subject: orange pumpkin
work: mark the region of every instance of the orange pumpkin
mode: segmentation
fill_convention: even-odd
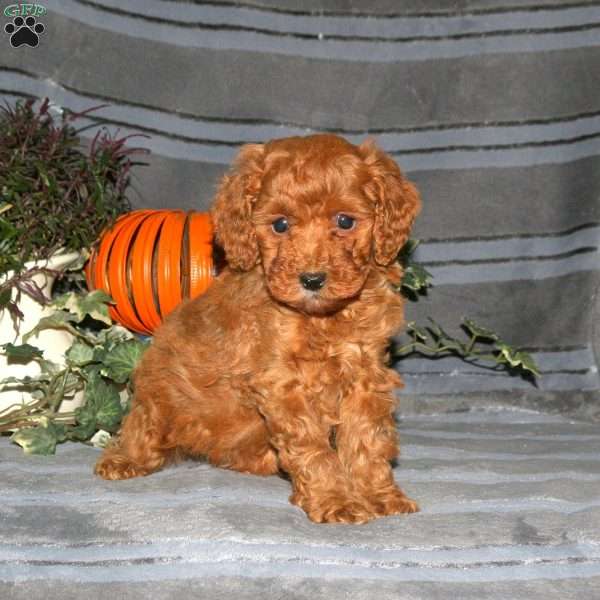
[[[183,299],[196,297],[207,289],[216,274],[213,262],[213,229],[208,213],[178,210],[137,210],[121,216],[111,228],[103,233],[86,266],[85,272],[89,289],[102,289],[112,297],[115,303],[109,309],[111,318],[133,331],[146,334],[152,333],[166,315],[172,311]]]

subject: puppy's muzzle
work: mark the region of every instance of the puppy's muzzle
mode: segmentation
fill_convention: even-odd
[[[312,291],[316,291],[322,288],[325,284],[326,279],[327,275],[323,272],[307,272],[300,274],[299,278],[302,285],[306,290]]]

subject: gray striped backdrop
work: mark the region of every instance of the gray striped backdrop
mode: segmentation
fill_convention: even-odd
[[[91,469],[99,450],[75,444],[60,445],[56,457],[27,456],[0,437],[0,597],[7,600],[138,600],[448,600],[597,600],[600,596],[600,435],[597,424],[568,421],[563,416],[511,410],[403,417],[399,426],[403,442],[401,462],[393,474],[405,490],[420,502],[422,513],[380,519],[361,526],[316,525],[288,501],[289,483],[278,477],[263,478],[219,469],[190,461],[145,478],[110,483],[93,476]]]
[[[425,396],[494,392],[526,397],[588,400],[597,404],[600,388],[594,314],[598,310],[600,215],[600,2],[545,0],[378,0],[221,0],[46,0],[45,30],[38,48],[11,48],[4,32],[0,55],[0,94],[6,99],[49,96],[56,106],[79,110],[105,103],[90,121],[92,129],[106,124],[124,133],[146,133],[134,143],[152,150],[146,166],[136,169],[134,206],[207,208],[217,180],[241,143],[329,130],[357,141],[373,135],[420,187],[425,205],[414,234],[424,240],[417,256],[433,274],[436,286],[426,298],[408,307],[408,318],[422,323],[429,314],[453,332],[463,315],[497,330],[507,341],[531,349],[544,375],[536,388],[521,379],[476,369],[453,359],[434,361],[415,358],[403,362],[408,395]]]

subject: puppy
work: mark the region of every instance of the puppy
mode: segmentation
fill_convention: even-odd
[[[385,366],[388,341],[403,325],[403,299],[391,286],[400,284],[402,271],[396,260],[421,204],[415,187],[404,178],[394,161],[371,142],[356,146],[335,135],[312,135],[243,146],[231,171],[222,179],[212,211],[217,241],[224,249],[228,265],[204,295],[181,304],[162,324],[135,372],[135,399],[116,442],[105,450],[94,471],[104,479],[122,479],[151,474],[180,455],[206,458],[216,466],[259,475],[288,474],[293,488],[291,502],[302,508],[313,522],[362,523],[379,516],[418,511],[418,506],[395,485],[390,462],[398,453],[393,390],[403,385],[397,373]]]

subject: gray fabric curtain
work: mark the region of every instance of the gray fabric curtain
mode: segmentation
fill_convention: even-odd
[[[526,401],[597,405],[600,383],[597,370],[600,258],[600,2],[548,0],[404,0],[326,0],[190,1],[46,0],[47,13],[36,18],[46,26],[37,47],[12,47],[5,31],[0,54],[0,96],[10,102],[18,98],[48,96],[56,106],[79,110],[106,104],[88,118],[91,125],[150,136],[132,139],[132,144],[151,149],[146,166],[136,168],[132,201],[135,207],[177,207],[203,209],[209,206],[216,182],[242,143],[326,131],[338,133],[356,142],[373,135],[420,188],[424,207],[414,233],[422,241],[417,257],[433,274],[435,286],[426,298],[407,306],[407,318],[424,324],[428,315],[455,333],[463,315],[497,331],[508,342],[530,349],[544,374],[535,386],[520,378],[476,368],[456,360],[406,359],[399,368],[405,373],[408,395],[419,397],[492,393]]]

